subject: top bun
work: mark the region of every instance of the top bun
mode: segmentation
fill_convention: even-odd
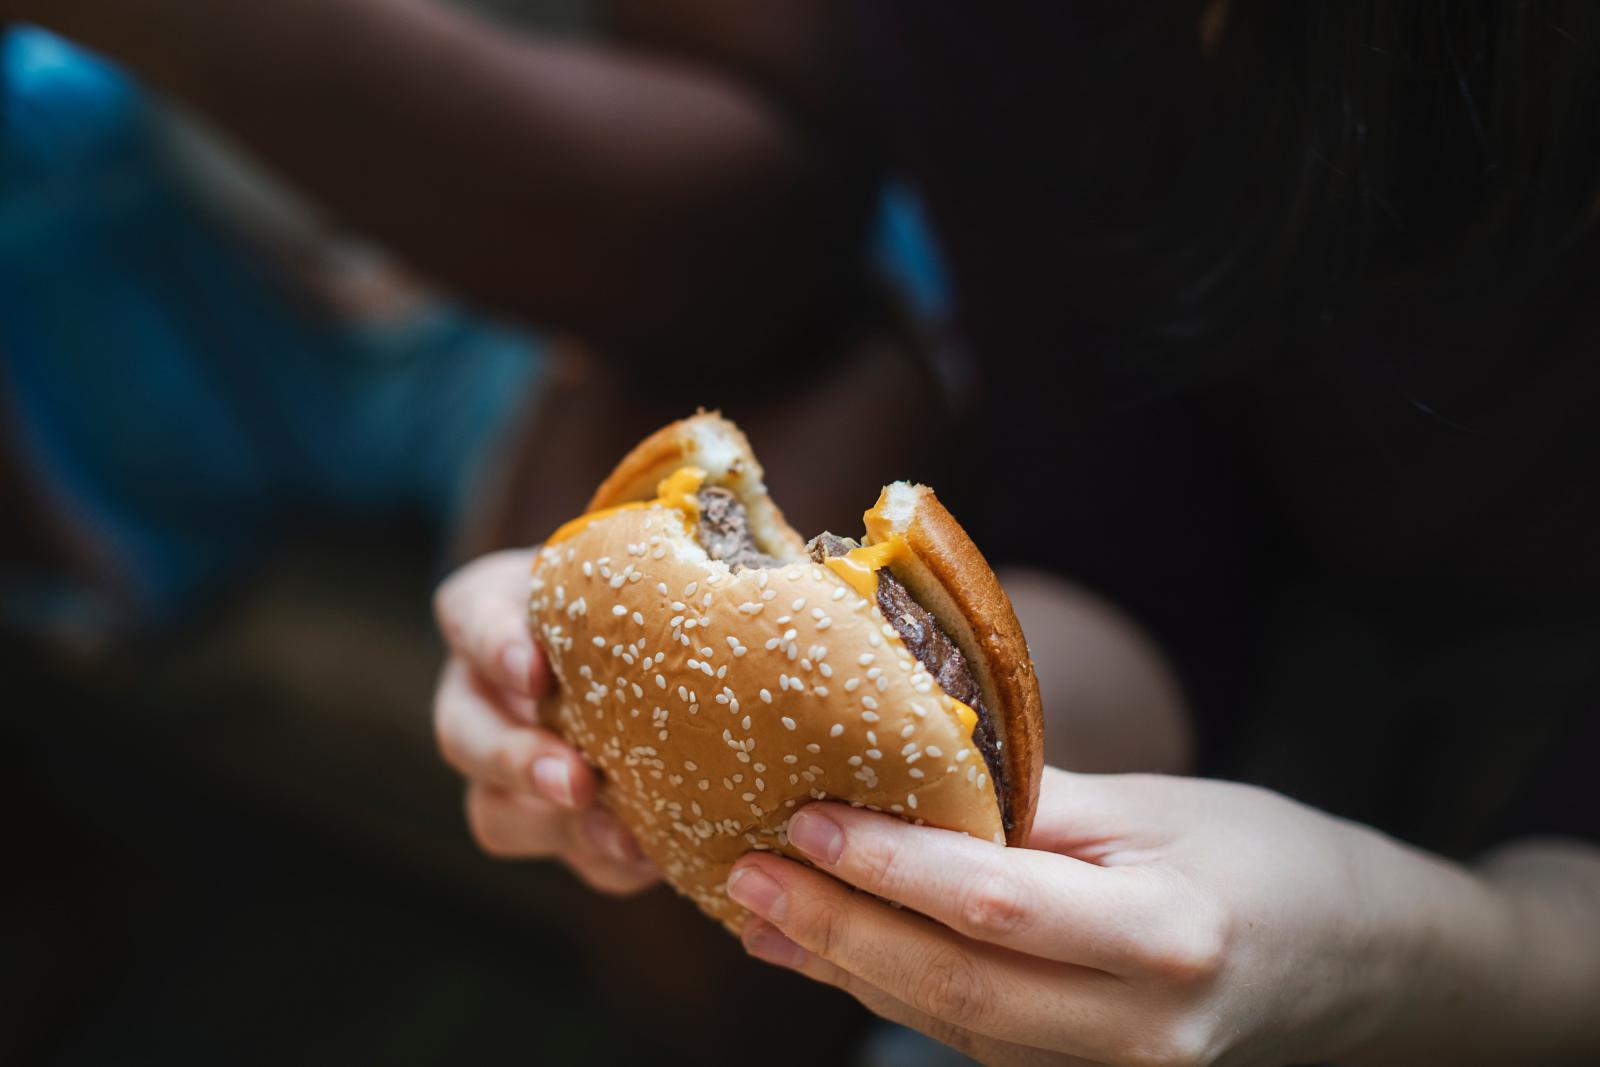
[[[787,819],[812,798],[840,800],[997,842],[1006,841],[995,784],[954,703],[913,656],[874,602],[805,554],[805,544],[766,494],[762,471],[741,431],[717,415],[703,413],[665,428],[635,447],[594,495],[590,517],[570,524],[536,554],[529,617],[559,686],[540,714],[603,772],[600,800],[626,824],[671,884],[733,930],[746,915],[724,892],[730,866],[752,848],[803,858],[787,844]],[[1011,785],[1012,843],[1024,839],[1036,799],[1041,747],[1037,689],[1019,628],[997,580],[960,528],[925,487],[888,487],[879,505],[911,550],[891,566],[966,655],[1000,735]],[[744,504],[757,546],[779,565],[735,571],[703,549],[683,505],[657,498],[657,484],[688,466],[705,472],[704,485],[726,487]]]

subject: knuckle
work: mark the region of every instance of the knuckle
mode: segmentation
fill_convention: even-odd
[[[838,903],[824,900],[816,902],[801,913],[800,929],[805,931],[813,951],[824,959],[835,960],[847,943],[849,916],[845,907]]]
[[[894,896],[901,865],[898,847],[890,840],[876,833],[858,834],[858,840],[852,840],[848,852],[860,876],[861,884],[883,895]]]
[[[435,742],[442,760],[459,773],[466,774],[468,765],[467,755],[451,716],[447,713],[445,696],[442,691],[435,699],[434,728]]]
[[[1207,905],[1194,909],[1166,939],[1157,951],[1154,962],[1156,970],[1165,977],[1182,983],[1204,983],[1213,979],[1222,971],[1229,954],[1229,924],[1221,908]]]
[[[474,842],[483,853],[499,858],[507,858],[511,853],[510,845],[500,834],[500,824],[493,811],[494,799],[482,789],[475,788],[468,791],[466,807],[468,828]]]
[[[994,941],[1017,934],[1027,925],[1029,914],[1020,892],[1012,879],[998,872],[991,872],[981,876],[962,902],[960,913],[963,933],[981,940]]]
[[[1142,1032],[1112,1061],[1120,1067],[1205,1067],[1217,1061],[1210,1027],[1185,1020],[1174,1020]]]
[[[966,1026],[982,1016],[988,1003],[987,991],[973,964],[957,952],[941,949],[929,959],[912,985],[912,1003],[926,1014],[956,1025]]]
[[[523,734],[518,734],[506,740],[495,748],[490,757],[490,762],[497,780],[506,783],[519,783],[523,781],[531,764],[533,755],[531,738]]]

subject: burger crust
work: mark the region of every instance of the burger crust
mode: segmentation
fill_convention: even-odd
[[[698,466],[744,501],[760,548],[786,562],[777,567],[733,570],[708,556],[682,511],[662,505],[612,512],[536,552],[528,616],[558,682],[556,695],[540,703],[540,714],[602,772],[599,800],[625,823],[670,884],[736,933],[748,916],[726,896],[726,878],[735,860],[754,849],[805,859],[787,843],[787,819],[813,798],[839,800],[1000,843],[1008,840],[989,768],[933,678],[917,661],[875,603],[804,554],[804,542],[766,495],[762,471],[741,431],[718,415],[704,412],[660,430],[633,450],[596,492],[590,510],[655,498],[656,483],[683,465]],[[1011,780],[1014,844],[1025,839],[1040,776],[1039,703],[1030,661],[1009,602],[976,547],[927,489],[903,534],[911,551],[894,571],[966,654],[1001,738]]]
[[[790,526],[765,489],[763,470],[742,430],[716,412],[703,412],[668,425],[637,444],[596,491],[587,508],[592,512],[617,504],[654,498],[658,482],[682,466],[697,466],[708,472],[708,483],[730,489],[744,504],[753,534],[763,552],[785,562],[804,558],[806,540]]]
[[[1008,845],[1024,845],[1031,830],[1043,769],[1043,715],[1036,674],[1021,626],[999,580],[965,530],[926,486],[897,483],[885,489],[875,509],[899,519],[892,525],[905,541],[910,554],[893,560],[889,568],[918,602],[929,611],[962,652],[982,692],[1000,747],[1010,783],[1013,824],[1007,835]]]

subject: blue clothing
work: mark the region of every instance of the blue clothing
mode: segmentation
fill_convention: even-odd
[[[198,594],[246,560],[297,512],[361,518],[405,509],[448,522],[469,490],[482,451],[536,385],[542,360],[536,339],[442,302],[396,326],[372,328],[332,319],[296,302],[205,210],[176,171],[149,98],[119,70],[43,31],[17,27],[0,43],[0,350],[12,431],[23,456],[73,526],[90,534],[128,580],[142,621],[169,620]]]
[[[372,328],[322,316],[294,300],[199,202],[175,164],[151,97],[117,68],[41,30],[20,26],[0,39],[0,355],[11,434],[64,520],[93,538],[131,588],[136,623],[166,622],[245,563],[297,514],[365,518],[403,509],[449,523],[472,490],[480,460],[507,420],[537,389],[542,363],[538,339],[441,302],[396,327]],[[947,313],[949,291],[915,199],[906,188],[887,189],[871,243],[874,261],[918,315],[933,323]],[[37,611],[37,598],[21,609],[14,588],[0,600],[3,612]]]

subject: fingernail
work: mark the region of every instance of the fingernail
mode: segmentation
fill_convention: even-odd
[[[574,802],[570,769],[566,760],[559,757],[547,756],[535,760],[532,766],[532,777],[537,787],[548,799],[567,807],[574,807]]]
[[[628,833],[614,817],[602,811],[591,811],[585,818],[586,834],[597,849],[612,859],[626,864],[638,864],[645,859]]]
[[[788,831],[788,840],[796,848],[816,862],[831,866],[840,858],[843,846],[843,832],[839,825],[823,813],[806,809],[793,816],[790,821]]]
[[[806,951],[788,938],[774,926],[762,921],[748,925],[743,937],[744,946],[750,954],[769,963],[792,968],[800,968],[809,956]]]
[[[501,650],[501,664],[508,681],[520,692],[527,692],[530,682],[532,651],[529,645],[518,642],[507,646]]]
[[[733,871],[729,877],[726,889],[730,898],[753,913],[773,921],[782,921],[785,903],[782,887],[771,877],[754,868],[744,867]]]

